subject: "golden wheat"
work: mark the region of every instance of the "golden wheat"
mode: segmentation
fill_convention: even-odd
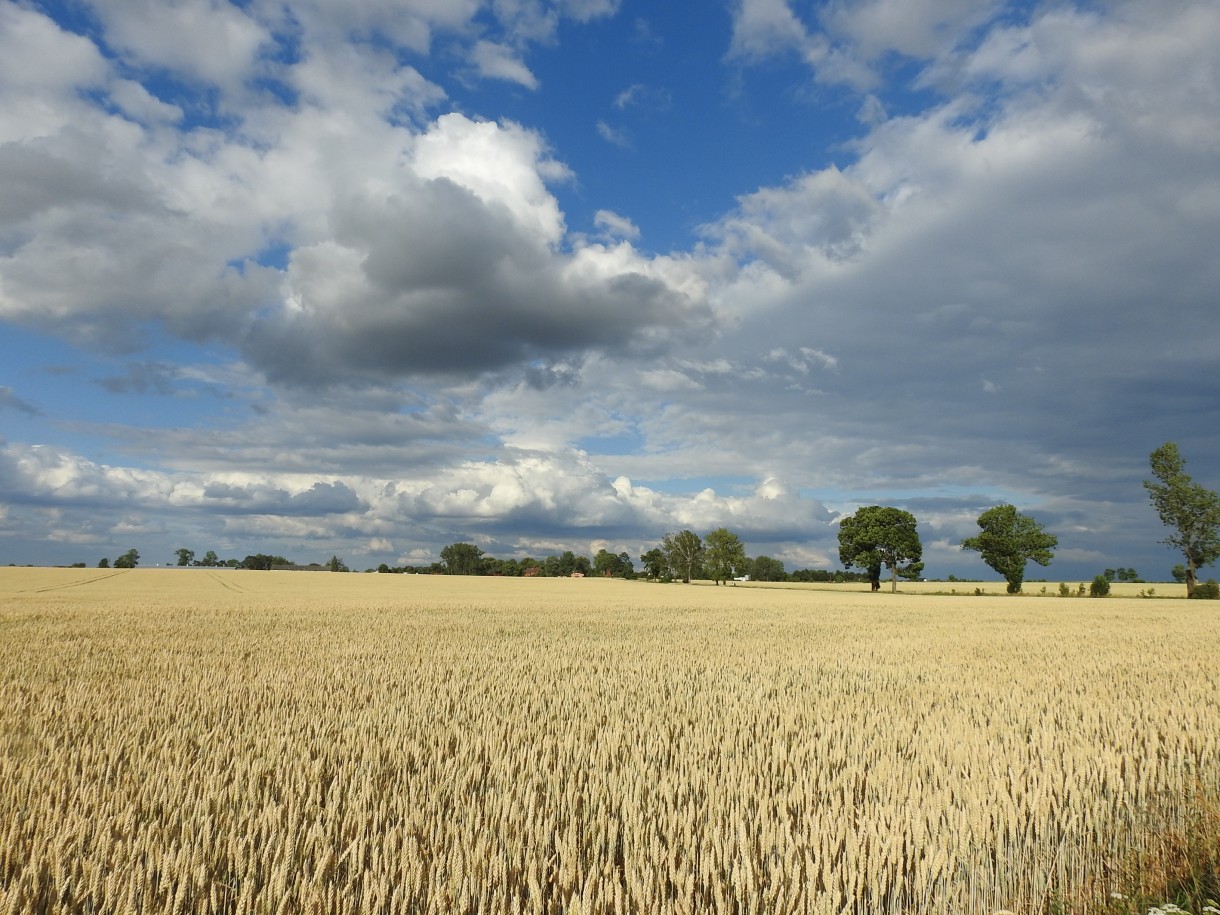
[[[926,596],[573,581],[218,571],[5,570],[0,582],[0,912],[423,913],[860,913],[1041,911],[1050,897],[1105,899],[1122,864],[1152,833],[1182,824],[1194,790],[1220,794],[1219,619],[1208,602]]]

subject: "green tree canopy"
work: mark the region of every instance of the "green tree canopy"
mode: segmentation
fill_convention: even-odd
[[[684,582],[689,583],[702,569],[704,546],[700,537],[689,530],[684,530],[678,533],[669,533],[665,535],[661,548],[666,556],[668,567],[673,574],[681,577]]]
[[[137,550],[132,548],[114,560],[114,568],[135,568],[138,564],[139,558],[139,554]]]
[[[632,577],[633,567],[629,555],[625,552],[614,554],[603,548],[598,551],[593,560],[593,571],[597,576]]]
[[[194,551],[184,548],[176,550],[177,562],[177,566],[188,566],[192,564],[195,555]]]
[[[1048,565],[1058,544],[1057,537],[1046,532],[1041,525],[1032,518],[1019,512],[1011,504],[1002,504],[984,512],[976,519],[981,531],[978,536],[964,539],[961,545],[963,549],[979,552],[985,563],[1007,580],[1007,593],[1014,594],[1021,592],[1026,562],[1030,560],[1044,566]]]
[[[248,570],[261,570],[266,571],[278,566],[293,566],[292,562],[284,557],[276,555],[262,554],[252,554],[245,557],[237,566]]]
[[[472,543],[459,542],[446,546],[441,550],[440,555],[446,574],[455,575],[483,575],[483,551]]]
[[[891,590],[896,591],[897,576],[916,577],[922,570],[922,546],[916,527],[918,522],[911,513],[893,507],[867,506],[841,521],[839,530],[840,560],[847,569],[854,566],[867,570],[872,590],[879,590],[880,569],[884,566],[891,570]]]
[[[737,535],[722,527],[709,533],[705,539],[704,568],[717,585],[727,581],[734,577],[734,572],[745,567],[747,561],[743,544]]]
[[[750,574],[752,579],[756,581],[769,581],[773,582],[784,581],[787,577],[784,562],[766,555],[754,558],[750,565]]]
[[[640,561],[644,569],[646,577],[653,579],[660,579],[668,573],[668,562],[664,551],[658,547],[654,547],[640,556]]]
[[[1185,575],[1188,597],[1197,586],[1197,570],[1220,558],[1220,496],[1193,481],[1184,470],[1185,463],[1175,442],[1166,442],[1150,454],[1150,465],[1155,480],[1144,480],[1144,484],[1161,521],[1174,532],[1160,542],[1180,550],[1186,560]]]

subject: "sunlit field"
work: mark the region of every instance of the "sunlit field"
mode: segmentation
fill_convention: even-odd
[[[871,595],[866,587],[722,587],[599,580],[509,579],[217,570],[51,570],[0,568],[0,912],[427,913],[946,913],[1115,911],[1111,893],[1136,893],[1166,836],[1188,831],[1204,799],[1220,797],[1220,618],[1216,602],[1179,600],[1182,586],[1155,585],[1158,597],[1060,598],[973,596],[974,583],[922,583]]]

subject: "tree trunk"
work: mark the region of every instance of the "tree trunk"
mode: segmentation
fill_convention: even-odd
[[[1197,571],[1193,559],[1187,557],[1186,575],[1187,597],[1189,598],[1197,585]]]

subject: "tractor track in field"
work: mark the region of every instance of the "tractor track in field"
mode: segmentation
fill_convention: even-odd
[[[121,569],[109,573],[67,583],[38,588],[30,588],[15,592],[19,594],[26,593],[43,593],[83,586],[125,574],[129,569]]]
[[[244,594],[249,593],[249,589],[226,580],[218,573],[209,571],[208,575],[224,588],[238,594]]]

